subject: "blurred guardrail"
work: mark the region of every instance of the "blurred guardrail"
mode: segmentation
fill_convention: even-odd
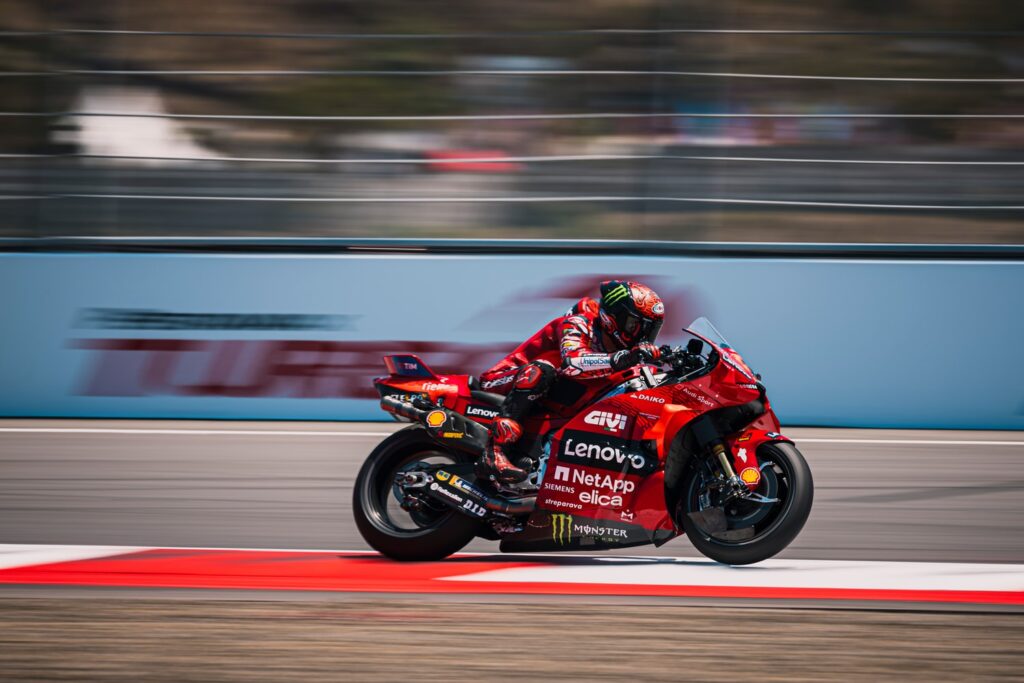
[[[655,286],[668,303],[664,342],[699,314],[710,317],[763,375],[778,413],[789,424],[883,427],[1024,429],[1024,361],[1014,351],[1024,332],[1019,299],[1024,287],[1022,249],[981,246],[745,245],[574,242],[366,240],[85,240],[9,241],[0,245],[0,311],[6,332],[0,339],[0,416],[42,416],[261,419],[381,419],[370,381],[383,370],[380,357],[387,352],[417,352],[444,371],[481,372],[607,277],[634,277]]]
[[[217,32],[62,29],[46,32],[4,32],[8,40],[38,40],[42,68],[0,71],[0,83],[39,82],[36,109],[0,111],[1,120],[80,128],[103,122],[115,138],[137,122],[221,127],[221,147],[188,146],[168,155],[126,145],[53,151],[8,151],[0,182],[3,211],[0,230],[12,234],[222,234],[273,233],[344,235],[368,231],[410,235],[531,234],[614,237],[618,233],[650,238],[923,241],[1019,242],[1023,161],[1012,142],[1023,120],[1011,45],[1022,31],[706,29],[665,26],[645,29],[583,29],[514,32],[380,33]],[[852,52],[870,71],[857,73],[822,47],[804,50],[806,71],[772,69],[773,49],[763,49],[764,72],[728,67],[728,60],[669,41],[726,37],[750,53],[749,40],[881,40],[885,50]],[[391,154],[336,139],[339,129],[355,137],[379,130],[399,130],[498,151],[496,155],[447,156],[448,164],[502,165],[503,174],[437,173],[439,162],[415,148]],[[386,92],[402,92],[411,83],[430,83],[429,92],[447,92],[447,106],[402,100],[401,106],[329,93],[368,79],[390,84]],[[83,106],[79,93],[110,86],[150,89],[178,97],[173,107]],[[260,47],[280,43],[358,45],[343,58],[327,49],[289,64],[264,58]],[[211,49],[179,68],[159,56],[142,59],[125,45],[178,45],[195,40]],[[227,40],[249,43],[258,64],[241,68],[218,67],[218,45]],[[281,149],[230,141],[239,130],[286,131],[294,138]],[[339,111],[313,106],[282,83],[306,83]],[[596,42],[570,59],[544,53],[569,38]],[[421,58],[390,60],[391,44],[426,46]],[[616,65],[600,49],[633,40]],[[481,43],[506,43],[511,57],[494,57]],[[954,46],[976,57],[957,61]]]

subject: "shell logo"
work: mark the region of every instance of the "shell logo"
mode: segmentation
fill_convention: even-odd
[[[740,472],[740,477],[743,482],[749,485],[753,485],[759,483],[761,476],[759,469],[752,467],[747,467]]]
[[[426,424],[433,428],[437,428],[443,425],[447,419],[447,416],[445,412],[440,410],[434,410],[427,414],[426,419]]]

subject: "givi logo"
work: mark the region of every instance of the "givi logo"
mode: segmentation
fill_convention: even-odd
[[[619,414],[603,411],[592,411],[584,417],[584,422],[588,424],[602,427],[607,431],[617,433],[625,429],[627,420],[626,416]]]

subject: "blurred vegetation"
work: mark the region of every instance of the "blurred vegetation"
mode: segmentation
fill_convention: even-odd
[[[0,31],[105,30],[200,32],[205,34],[258,33],[262,37],[121,35],[57,32],[32,36],[0,36],[0,71],[52,72],[40,77],[10,77],[0,80],[4,111],[66,111],[83,88],[93,85],[138,86],[158,91],[172,113],[279,115],[433,115],[601,112],[864,113],[1020,113],[1024,86],[1016,83],[964,84],[793,80],[660,75],[595,76],[323,75],[282,76],[112,75],[68,74],[76,70],[281,70],[434,71],[512,69],[666,71],[940,78],[1020,78],[1024,63],[1020,37],[995,35],[783,35],[730,33],[678,34],[664,29],[1024,32],[1024,4],[1018,0],[820,0],[811,4],[771,0],[521,0],[515,3],[493,0],[220,0],[214,4],[183,0],[48,0],[0,0]],[[764,144],[848,147],[845,157],[908,145],[930,150],[933,157],[996,154],[1020,149],[1024,126],[1019,120],[862,119],[845,122],[757,119],[712,122],[670,117],[663,119],[502,122],[233,122],[187,121],[187,130],[211,148],[229,156],[337,157],[362,152],[358,143],[382,132],[431,137],[443,146],[505,150],[515,155],[673,149],[705,136],[721,147]],[[464,234],[486,218],[489,230],[504,225],[516,235],[547,234],[557,227],[561,236],[616,235],[625,229],[646,236],[708,238],[724,235],[816,235],[812,220],[833,224],[834,235],[857,236],[855,225],[831,216],[805,220],[712,210],[681,217],[667,206],[621,212],[602,206],[517,205],[442,228],[384,227],[380,230]],[[10,117],[0,129],[0,153],[54,151],[48,119]],[[899,218],[900,230],[873,238],[951,240],[949,222]],[[363,166],[356,171],[321,168],[317,179],[336,171],[344,186],[390,190],[389,169]],[[995,241],[1024,241],[1004,214],[976,231]],[[508,186],[435,182],[437,192],[493,192]],[[621,166],[641,195],[649,191],[651,167]],[[333,235],[366,229],[366,214],[341,217]],[[543,186],[545,175],[530,167],[522,174]],[[730,169],[715,176],[723,190],[731,187]],[[321,34],[322,38],[296,39],[268,34]],[[332,39],[322,34],[360,34],[360,38]],[[610,29],[605,34],[577,33],[582,29]],[[391,216],[380,225],[401,225]],[[302,225],[324,224],[323,216]]]
[[[68,35],[0,40],[0,69],[208,69],[445,70],[469,68],[464,61],[513,56],[555,60],[567,69],[718,71],[843,76],[1018,77],[1024,58],[1017,37],[937,36],[646,34],[565,35],[544,33],[592,28],[650,30],[676,28],[992,31],[1024,30],[1024,3],[903,0],[825,0],[813,3],[792,3],[775,0],[727,0],[713,3],[690,0],[525,0],[512,4],[490,0],[261,1],[223,0],[214,4],[171,0],[79,2],[75,0],[2,0],[2,30],[110,29],[216,32],[404,34],[495,34],[491,36],[401,40],[306,40],[185,36]],[[656,104],[681,110],[696,104],[721,110],[812,111],[823,108],[858,111],[967,113],[1004,110],[1022,89],[1012,84],[935,85],[879,84],[675,77],[608,76],[588,78],[544,77],[535,86],[535,98],[523,105],[586,110],[602,107],[644,111]],[[452,114],[483,109],[453,77],[303,77],[191,78],[183,76],[151,76],[131,80],[203,99],[203,111],[272,114]],[[66,102],[75,90],[49,76],[47,85],[28,79],[3,85],[7,106]],[[929,124],[912,123],[925,133]],[[515,77],[501,77],[514,87]]]

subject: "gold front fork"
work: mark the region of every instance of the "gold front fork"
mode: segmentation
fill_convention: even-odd
[[[712,447],[712,451],[717,457],[727,479],[732,480],[738,477],[737,476],[732,466],[728,452],[724,445],[720,441]]]

